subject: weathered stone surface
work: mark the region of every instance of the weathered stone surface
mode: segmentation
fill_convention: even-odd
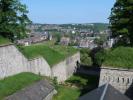
[[[8,46],[4,46],[0,47],[0,78],[2,78],[12,75],[22,72],[27,72],[28,64],[28,60],[19,52],[15,46],[11,45],[6,45]]]
[[[51,71],[50,66],[43,57],[39,57],[41,58],[36,58],[29,61],[29,72],[36,73],[34,74],[39,74],[43,76],[50,76],[51,78]]]
[[[110,84],[123,93],[125,93],[130,87],[133,83],[133,70],[123,69],[112,68],[102,67],[101,70],[100,75],[99,86],[104,85],[102,84],[109,83]]]
[[[52,69],[52,75],[53,77],[57,77],[58,82],[60,82],[64,81],[71,76],[72,76],[73,73],[76,72],[77,66],[77,61],[80,62],[80,53],[77,53],[73,55],[74,56],[69,57],[63,61],[59,63],[58,64],[53,66]]]
[[[58,82],[64,81],[69,77],[76,71],[77,65],[77,61],[80,62],[80,53],[77,53],[67,58],[59,63],[55,65],[51,68],[45,59],[41,57],[30,60],[29,60],[20,52],[19,51],[14,45],[8,45],[0,47],[0,78],[2,78],[17,74],[17,73],[26,72],[31,72],[36,74],[40,74],[44,76],[55,77],[57,77]]]

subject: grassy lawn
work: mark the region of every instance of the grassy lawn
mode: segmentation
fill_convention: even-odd
[[[1,36],[0,37],[0,45],[2,45],[11,43],[9,40]]]
[[[43,44],[39,44],[37,45],[33,45],[25,47],[23,46],[24,47],[20,47],[20,51],[28,58],[30,59],[42,56],[43,57],[46,59],[50,66],[54,66],[52,65],[56,64],[62,60],[63,60],[68,56],[76,52],[77,50],[71,47],[57,46],[47,46]]]
[[[20,90],[25,87],[31,84],[36,81],[38,81],[42,79],[40,76],[30,73],[21,73],[19,74],[18,74],[14,76],[9,77],[2,80],[0,80],[0,100],[1,100],[6,97],[14,93],[19,90]]]
[[[118,67],[125,68],[133,68],[133,48],[129,47],[120,47],[107,51],[107,53],[105,57],[105,59],[103,65],[106,66],[116,67],[120,68]]]
[[[65,55],[65,57],[70,56],[77,52],[78,50],[70,46],[63,46],[59,45],[55,45],[51,47],[53,49],[58,52],[59,52],[63,55]]]
[[[79,89],[65,86],[59,86],[58,90],[58,94],[55,96],[54,96],[53,100],[77,100],[79,98],[80,94],[80,93]]]

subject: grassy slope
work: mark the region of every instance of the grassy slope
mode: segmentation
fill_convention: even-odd
[[[77,100],[80,95],[80,93],[79,89],[75,88],[68,87],[64,86],[60,86],[58,90],[58,94],[52,99],[55,100]]]
[[[133,48],[129,47],[120,47],[116,48],[112,50],[108,51],[107,55],[105,56],[105,60],[103,64],[105,66],[117,67],[126,68],[133,68]]]
[[[76,50],[74,48],[70,47],[56,46],[49,46],[49,47],[45,45],[41,44],[37,45],[34,45],[25,47],[21,47],[20,49],[25,56],[30,59],[35,58],[41,56],[45,58],[50,65],[51,66],[55,64],[56,64],[62,60],[63,60],[68,56],[76,52]]]
[[[0,45],[2,45],[11,43],[9,40],[1,36],[0,37]]]
[[[83,95],[89,92],[91,88],[92,89],[93,89],[97,87],[97,77],[95,76],[77,75],[75,75],[71,77],[64,83],[72,83],[70,84],[74,85],[74,87],[70,86],[64,86],[60,85],[57,91],[58,91],[58,94],[55,96],[54,96],[53,100],[76,100],[82,95]],[[83,93],[84,90],[84,94]]]
[[[12,94],[19,90],[20,90],[25,87],[33,83],[33,82],[41,80],[41,77],[31,73],[20,73],[22,74],[17,74],[17,75],[6,78],[2,80],[0,80],[0,100],[4,99],[3,98]]]

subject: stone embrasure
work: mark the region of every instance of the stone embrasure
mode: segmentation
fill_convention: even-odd
[[[102,84],[108,83],[110,84],[123,93],[124,93],[129,89],[133,82],[133,70],[131,69],[114,68],[108,67],[102,67],[101,70],[100,75],[99,86],[104,85]]]

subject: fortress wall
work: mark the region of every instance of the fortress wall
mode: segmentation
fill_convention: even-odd
[[[104,67],[105,68],[101,68],[100,78],[99,82],[99,86],[100,86],[106,83],[109,83],[117,89],[123,93],[125,93],[130,87],[133,83],[133,70],[123,69],[112,68],[108,68]]]
[[[79,52],[67,58],[63,61],[57,64],[52,67],[52,75],[53,77],[57,77],[58,82],[62,82],[69,78],[69,77],[73,75],[74,72],[76,72],[77,66],[77,61],[80,62],[80,53]]]
[[[79,52],[75,54],[67,59],[66,60],[66,67],[67,65],[66,69],[67,73],[66,71],[67,78],[73,75],[73,73],[75,73],[77,69],[78,65],[76,64],[80,63],[80,53]]]
[[[1,79],[6,77],[10,76],[23,72],[31,72],[33,73],[43,75],[41,76],[57,77],[58,82],[60,82],[64,81],[68,78],[76,71],[77,65],[76,65],[78,60],[80,63],[80,53],[77,53],[72,56],[67,58],[63,61],[55,65],[51,68],[47,62],[43,57],[36,58],[31,60],[28,60],[13,44],[9,44],[11,45],[0,46],[0,77]]]
[[[1,46],[0,49],[0,78],[2,78],[16,74],[22,72],[27,72],[28,65],[28,61],[17,49],[14,45],[8,45],[4,46]]]
[[[30,70],[28,71],[36,74],[39,74],[43,76],[47,76],[51,77],[51,70],[50,66],[47,62],[43,57],[39,57],[41,58],[36,58],[32,60],[29,61],[29,64]]]
[[[66,67],[67,67],[65,63],[65,61],[63,61],[53,66],[51,70],[52,71],[52,75],[53,79],[55,77],[57,77],[57,81],[60,82],[65,81],[67,79],[66,74]]]

